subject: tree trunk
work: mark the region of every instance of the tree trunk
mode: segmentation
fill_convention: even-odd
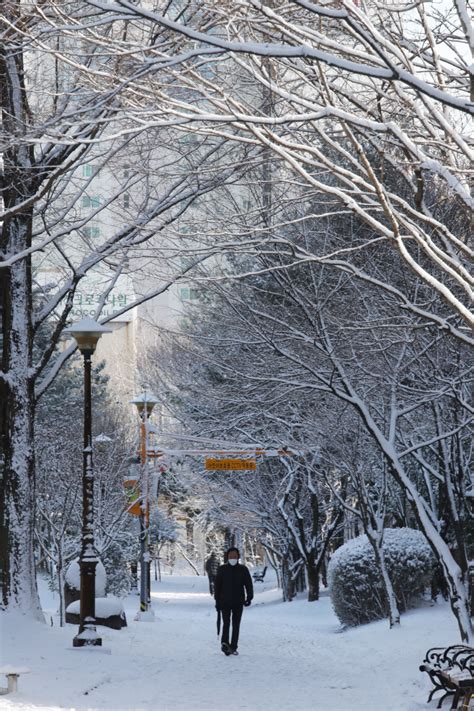
[[[12,34],[0,50],[0,104],[2,108],[2,126],[4,133],[14,139],[3,155],[3,173],[2,194],[5,210],[16,209],[15,213],[4,220],[1,229],[0,244],[1,298],[2,332],[2,370],[0,374],[2,411],[1,433],[3,461],[3,475],[0,487],[0,528],[3,602],[6,606],[21,608],[22,612],[42,618],[37,590],[33,550],[35,502],[34,409],[34,385],[31,374],[32,362],[32,312],[31,257],[26,257],[1,270],[1,260],[31,247],[32,231],[32,206],[22,207],[34,189],[34,156],[32,148],[23,138],[27,131],[30,114],[25,96],[22,45],[21,35]],[[19,2],[12,2],[4,9],[14,28],[18,21]]]
[[[321,581],[324,587],[326,588],[328,587],[327,572],[327,559],[326,555],[322,557],[321,566]]]
[[[35,509],[34,403],[33,386],[29,375],[32,362],[31,345],[31,277],[29,260],[24,260],[7,269],[6,288],[2,294],[3,318],[3,350],[2,369],[8,375],[1,392],[5,408],[2,429],[3,457],[4,461],[0,495],[1,525],[3,581],[3,603],[8,606],[21,608],[22,612],[32,611],[35,616],[40,617],[39,597],[37,592],[33,549]],[[29,226],[19,224],[20,220],[16,218],[10,226],[10,232],[22,239],[23,233]]]
[[[374,551],[376,561],[382,576],[389,617],[390,628],[400,624],[400,613],[398,607],[396,598],[391,580],[386,567],[384,555],[382,550],[380,537],[376,534],[374,535],[368,532],[367,535]]]
[[[314,565],[308,565],[306,568],[307,577],[308,581],[308,601],[310,602],[319,600],[320,585],[320,581],[319,568]]]
[[[131,590],[138,590],[138,565],[136,561],[130,563],[131,577]]]
[[[469,645],[472,641],[473,635],[473,627],[470,615],[469,584],[467,571],[461,569],[454,558],[446,542],[441,535],[437,527],[434,513],[429,511],[424,501],[406,474],[402,466],[396,458],[392,456],[392,472],[398,482],[410,497],[414,513],[420,529],[425,535],[428,542],[440,564],[447,584],[451,608],[456,618],[462,642]]]
[[[450,554],[446,545],[447,554],[444,550],[439,559],[448,587],[451,608],[456,618],[458,625],[462,642],[468,645],[472,643],[473,635],[473,628],[470,613],[470,599],[468,589],[468,580],[465,580],[461,570]]]
[[[225,550],[233,546],[235,546],[235,536],[233,532],[230,528],[226,527],[224,533],[224,542]]]
[[[59,607],[60,625],[61,627],[65,626],[65,603],[64,586],[65,582],[64,569],[63,546],[63,541],[61,538],[58,543],[58,553],[56,570],[57,574],[57,579],[59,591]]]
[[[195,551],[194,544],[194,523],[192,519],[188,516],[186,523],[186,551],[188,556],[193,556]]]
[[[295,586],[288,563],[288,560],[284,558],[282,561],[281,570],[282,591],[283,595],[283,601],[292,601],[295,595]]]
[[[305,571],[304,567],[301,567],[300,571],[299,571],[295,581],[296,585],[296,588],[297,592],[303,592],[305,591],[307,586],[306,584],[306,580]]]

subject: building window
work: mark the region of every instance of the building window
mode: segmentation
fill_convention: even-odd
[[[199,292],[197,288],[189,287],[181,287],[180,290],[180,296],[181,300],[185,301],[186,300],[194,300],[198,298],[199,294]]]
[[[130,206],[130,197],[128,193],[125,193],[123,196],[123,204],[124,208],[129,208]]]
[[[95,208],[93,209],[100,207],[101,201],[101,200],[100,196],[93,196],[83,195],[82,200],[82,206],[86,208]]]
[[[194,133],[186,133],[179,136],[178,140],[180,144],[197,143],[198,139],[197,135]]]
[[[123,168],[123,176],[124,178],[128,178],[130,175],[130,166],[127,164],[125,164]]]
[[[97,225],[87,225],[83,228],[84,236],[87,238],[99,238],[101,234],[101,230],[99,226]]]
[[[194,265],[196,261],[196,257],[190,256],[186,257],[180,257],[180,266],[182,271],[188,269]]]
[[[179,228],[179,233],[183,235],[187,235],[192,233],[192,230],[190,226],[186,225],[181,225]]]
[[[82,171],[83,177],[90,177],[93,175],[94,171],[94,166],[91,164],[87,164],[82,166]]]

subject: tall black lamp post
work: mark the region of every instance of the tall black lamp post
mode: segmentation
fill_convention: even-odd
[[[149,501],[148,462],[148,436],[147,421],[151,414],[155,405],[159,402],[154,395],[146,392],[134,398],[131,402],[137,408],[140,419],[140,456],[142,472],[141,477],[142,486],[141,497],[140,532],[140,607],[136,620],[152,620],[154,616],[150,606],[150,565],[149,542]]]
[[[82,480],[83,490],[83,516],[80,561],[80,622],[79,631],[73,640],[73,647],[94,646],[99,646],[103,643],[96,630],[95,607],[95,574],[98,561],[94,541],[94,479],[92,449],[92,417],[91,394],[91,365],[92,357],[99,339],[104,333],[112,333],[111,329],[107,328],[90,318],[86,317],[66,330],[65,333],[73,336],[84,359],[84,429],[83,474]]]

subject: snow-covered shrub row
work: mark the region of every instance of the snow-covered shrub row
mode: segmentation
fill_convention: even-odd
[[[329,563],[328,576],[332,605],[341,623],[353,626],[388,616],[388,607],[381,573],[376,561],[373,548],[366,535],[362,535],[340,546],[333,555]],[[429,584],[435,563],[433,555],[422,533],[410,528],[385,529],[383,540],[383,551],[387,570],[393,586],[400,612],[404,611],[418,599]]]

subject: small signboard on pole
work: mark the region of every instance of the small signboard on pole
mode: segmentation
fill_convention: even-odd
[[[246,459],[226,458],[222,459],[214,458],[206,458],[205,465],[206,470],[223,471],[235,471],[256,470],[256,460],[250,458]]]
[[[132,515],[138,516],[142,514],[141,497],[139,488],[139,484],[137,479],[132,479],[126,478],[123,483],[125,493],[127,500],[127,512]]]

